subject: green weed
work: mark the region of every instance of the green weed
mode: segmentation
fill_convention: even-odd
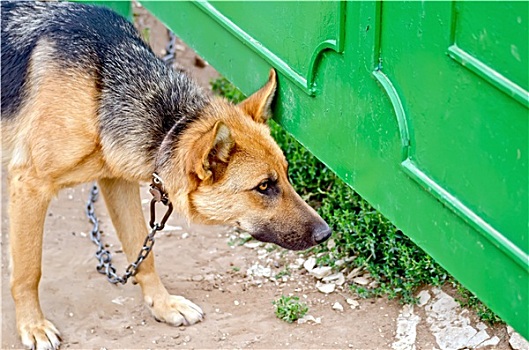
[[[291,323],[306,315],[308,311],[308,307],[305,303],[299,302],[299,297],[294,296],[288,297],[283,295],[277,300],[272,302],[276,308],[275,313],[278,318],[287,322]]]

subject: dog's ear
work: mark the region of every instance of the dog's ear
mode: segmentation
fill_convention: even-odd
[[[265,123],[271,116],[271,106],[276,90],[276,71],[272,68],[269,74],[269,80],[262,88],[240,103],[239,106],[243,111],[246,114],[252,117],[256,122]]]
[[[199,179],[203,181],[217,178],[225,168],[228,162],[231,151],[233,149],[234,143],[230,130],[225,124],[220,121],[218,121],[211,130],[201,137],[201,138],[195,146],[194,152],[196,152],[196,156],[191,156],[190,159],[199,160],[194,165],[193,169]]]

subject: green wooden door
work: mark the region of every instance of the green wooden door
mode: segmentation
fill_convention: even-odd
[[[302,143],[474,293],[523,335],[529,337],[528,147],[529,65],[528,32],[529,6],[527,2],[235,2],[172,2],[142,1],[143,5],[245,92],[250,93],[262,85],[272,65],[280,74],[276,119]]]

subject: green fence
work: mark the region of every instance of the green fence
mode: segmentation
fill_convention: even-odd
[[[279,91],[275,111],[276,119],[294,136],[498,314],[527,338],[529,334],[528,150],[529,94],[528,2],[384,2],[179,2],[141,1],[145,7],[246,93],[256,90],[266,80],[269,67],[275,67],[279,74]]]

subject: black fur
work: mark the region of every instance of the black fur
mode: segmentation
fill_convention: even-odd
[[[143,150],[148,159],[153,159],[165,135],[171,130],[171,138],[175,140],[195,118],[208,101],[207,95],[190,79],[183,73],[168,68],[143,41],[131,23],[111,10],[98,6],[70,3],[1,2],[2,28],[1,34],[2,44],[2,118],[14,118],[24,101],[29,64],[33,50],[41,42],[52,43],[54,51],[54,64],[60,64],[66,69],[82,70],[95,78],[99,92],[99,117],[101,135],[115,147],[122,147],[126,150]]]
[[[2,25],[1,30],[1,118],[4,119],[14,116],[19,109],[23,98],[23,84],[26,78],[26,73],[31,51],[31,47],[26,47],[17,49],[7,40],[5,40],[4,25]],[[12,3],[7,3],[1,2],[1,23],[8,23],[10,16],[10,9],[15,5]]]

